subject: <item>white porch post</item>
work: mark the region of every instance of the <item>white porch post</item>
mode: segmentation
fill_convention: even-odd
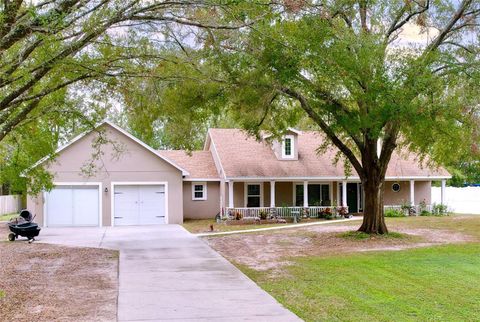
[[[270,208],[274,208],[275,206],[275,181],[270,181]]]
[[[303,205],[305,208],[309,207],[308,202],[308,181],[304,181],[303,184]]]
[[[233,181],[229,181],[228,184],[228,191],[229,201],[228,199],[229,208],[233,208],[234,206],[234,202],[233,198],[234,198],[233,190],[233,186],[234,182]]]
[[[342,182],[342,206],[345,207],[347,206],[347,181],[345,180],[343,181]]]
[[[410,205],[413,206],[415,205],[414,199],[415,197],[414,184],[414,180],[410,180]]]
[[[446,181],[445,179],[441,181],[441,204],[444,205],[445,205],[446,189]]]

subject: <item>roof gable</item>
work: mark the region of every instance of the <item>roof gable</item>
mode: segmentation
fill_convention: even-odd
[[[139,139],[135,137],[120,127],[116,125],[109,121],[105,120],[95,126],[93,130],[87,131],[77,136],[66,144],[58,148],[55,152],[55,154],[58,154],[86,136],[91,133],[95,130],[105,125],[109,126],[120,133],[133,141],[159,158],[177,169],[181,171],[183,176],[189,175],[189,172],[168,158],[163,156],[154,149]],[[31,168],[33,168],[43,163],[49,159],[49,156],[43,158],[34,164]]]

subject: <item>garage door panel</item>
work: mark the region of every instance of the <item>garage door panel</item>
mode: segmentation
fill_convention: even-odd
[[[138,225],[161,224],[166,223],[165,212],[165,185],[138,185],[134,186],[128,185],[120,185],[115,187],[114,191],[115,195],[114,206],[114,215],[115,225]]]
[[[55,188],[46,194],[48,199],[47,204],[47,226],[71,226],[73,223],[73,213],[72,202],[73,198],[71,188],[69,187],[62,187],[58,188]]]
[[[57,186],[46,194],[46,210],[47,226],[99,226],[99,190],[98,186],[80,186],[70,185],[68,186]]]
[[[95,226],[99,225],[99,217],[98,213],[99,207],[99,198],[98,189],[87,188],[77,188],[73,190],[73,225],[84,226],[95,225]]]
[[[114,215],[115,225],[133,225],[137,224],[138,220],[138,188],[135,186],[116,186],[114,192],[115,213]]]
[[[140,209],[140,216],[139,220],[141,225],[150,224],[165,224],[165,210],[164,197],[165,195],[164,186],[146,186],[140,188],[140,196],[141,200]]]

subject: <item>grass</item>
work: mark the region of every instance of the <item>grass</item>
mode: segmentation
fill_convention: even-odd
[[[1,290],[0,291],[0,299],[4,297],[5,297],[5,291]]]
[[[309,321],[428,321],[469,321],[480,320],[480,298],[478,294],[478,284],[480,280],[480,244],[468,244],[466,245],[452,245],[413,249],[401,251],[379,252],[318,258],[312,257],[292,259],[295,264],[286,268],[287,274],[273,278],[266,272],[260,272],[244,267],[240,268],[269,293],[304,320]]]
[[[12,218],[18,216],[18,214],[16,213],[12,213],[8,214],[0,215],[0,221],[8,221]]]
[[[399,239],[400,238],[407,238],[407,235],[401,233],[395,232],[389,232],[388,234],[380,235],[371,235],[363,232],[357,231],[350,231],[343,233],[339,234],[340,237],[348,239],[361,240],[376,238],[386,239],[391,238]]]
[[[414,217],[392,218],[386,218],[387,227],[394,225],[412,228],[438,229],[447,230],[454,232],[467,234],[480,240],[480,215],[453,215],[449,216],[422,216]]]
[[[223,232],[241,230],[255,229],[273,227],[284,226],[285,224],[276,223],[272,224],[240,224],[236,225],[234,224],[226,225],[225,223],[217,224],[215,220],[211,219],[186,219],[183,224],[183,227],[192,233],[201,233],[210,232],[210,225],[214,225],[214,232]],[[307,220],[303,219],[300,223],[314,222],[317,221],[325,221],[322,219],[311,219]],[[287,223],[288,224],[292,223]]]
[[[332,252],[319,255],[289,255],[283,259],[293,264],[282,267],[280,272],[274,273],[270,270],[254,269],[252,265],[247,266],[236,263],[242,271],[285,306],[305,321],[480,321],[480,301],[478,286],[480,279],[480,216],[464,215],[454,215],[439,217],[410,217],[386,218],[387,226],[392,230],[429,229],[469,237],[470,242],[398,250],[358,252],[335,252],[336,244],[331,246]],[[414,236],[393,232],[385,236],[374,236],[354,231],[359,226],[359,222],[344,222],[351,231],[335,235],[351,243],[373,242],[389,239],[405,243],[415,242],[421,236]],[[297,229],[294,233],[299,237],[305,229]],[[236,255],[229,255],[230,259],[235,263]],[[260,237],[264,232],[252,233]],[[272,232],[272,234],[285,234],[285,232]],[[222,242],[228,243],[228,239]]]

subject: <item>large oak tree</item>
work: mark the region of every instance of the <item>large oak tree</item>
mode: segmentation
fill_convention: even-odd
[[[147,86],[143,80],[140,87],[156,91],[158,105],[192,115],[211,109],[235,117],[242,126],[255,134],[264,128],[277,133],[296,122],[304,113],[318,131],[323,133],[329,141],[358,175],[365,190],[364,217],[360,232],[387,234],[383,211],[383,195],[386,170],[394,150],[401,148],[415,152],[430,166],[446,163],[477,153],[474,143],[478,136],[480,74],[479,27],[480,5],[477,1],[383,0],[321,0],[317,1],[287,0],[283,3],[256,3],[257,10],[265,12],[263,21],[236,31],[218,30],[197,31],[197,44],[182,43],[174,56],[178,60],[180,55],[186,64],[181,68],[164,65],[160,66],[166,75],[184,75],[184,81],[160,85],[156,81]],[[181,116],[160,114],[156,116],[180,125]],[[130,84],[124,92],[132,94],[137,84]]]

